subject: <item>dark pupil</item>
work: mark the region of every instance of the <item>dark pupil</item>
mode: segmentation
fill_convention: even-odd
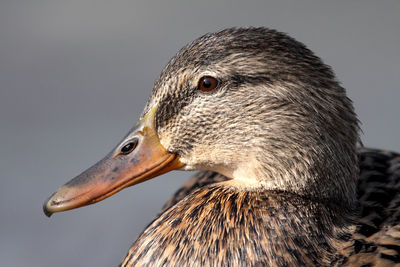
[[[212,84],[210,80],[208,79],[204,79],[203,82],[203,86],[206,88],[210,88]]]
[[[124,154],[128,154],[133,151],[136,147],[138,143],[138,140],[136,139],[134,139],[128,143],[121,148],[121,153]]]

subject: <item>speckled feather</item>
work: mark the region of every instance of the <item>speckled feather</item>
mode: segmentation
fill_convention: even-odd
[[[364,148],[359,150],[360,177],[357,188],[358,208],[353,215],[347,214],[349,220],[343,220],[344,214],[339,210],[327,210],[323,205],[278,192],[233,192],[223,184],[230,179],[222,175],[208,171],[199,173],[191,179],[167,202],[157,218],[149,226],[130,249],[122,266],[153,266],[157,265],[176,266],[220,266],[224,265],[231,266],[314,266],[393,266],[400,263],[400,155],[395,153]],[[333,215],[342,218],[335,222]],[[142,240],[151,240],[148,244]]]
[[[357,224],[353,231],[349,233],[348,240],[339,247],[337,264],[347,266],[400,266],[400,154],[392,152],[362,148],[359,152],[360,177],[358,181],[357,191],[357,197],[359,201],[358,217],[355,217]]]
[[[156,126],[160,142],[168,152],[178,153],[187,170],[202,170],[169,201],[156,219],[147,227],[128,252],[122,266],[330,266],[390,266],[399,263],[399,154],[365,149],[357,151],[359,139],[359,125],[351,101],[329,67],[302,44],[285,34],[264,28],[233,28],[202,36],[186,46],[168,63],[155,83],[154,88],[143,114],[157,105]],[[211,92],[202,92],[196,88],[200,78],[208,75],[217,79],[220,85]]]

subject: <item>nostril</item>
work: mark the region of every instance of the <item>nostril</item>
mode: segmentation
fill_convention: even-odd
[[[135,138],[131,140],[127,143],[121,148],[121,154],[122,154],[126,155],[130,153],[137,147],[138,143],[138,138]]]

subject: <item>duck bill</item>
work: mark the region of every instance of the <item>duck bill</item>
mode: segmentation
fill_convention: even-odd
[[[166,151],[160,142],[155,127],[155,119],[156,107],[153,107],[145,116],[128,134],[116,148],[112,151],[103,159],[61,187],[54,193],[50,197],[43,205],[44,213],[48,216],[56,212],[64,211],[95,203],[104,199],[116,193],[125,188],[155,177],[175,169],[179,169],[185,165],[180,162],[178,155]]]

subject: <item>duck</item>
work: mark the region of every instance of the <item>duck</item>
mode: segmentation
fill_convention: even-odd
[[[120,266],[391,266],[400,265],[400,155],[395,152],[363,147],[360,138],[360,124],[351,101],[330,67],[303,44],[284,33],[264,27],[230,28],[203,35],[182,48],[169,62],[156,80],[148,101],[138,122],[114,149],[100,161],[61,187],[45,201],[43,208],[46,215],[77,208],[98,202],[126,188],[173,170],[199,171],[169,199],[161,211],[131,246]]]

